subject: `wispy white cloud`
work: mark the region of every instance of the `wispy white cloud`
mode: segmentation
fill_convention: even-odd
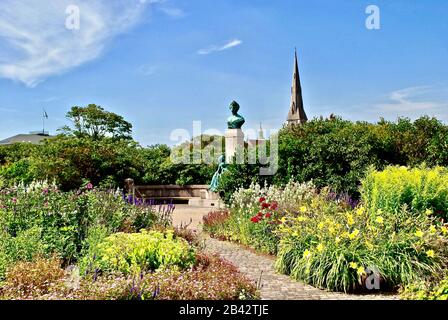
[[[234,39],[229,41],[225,44],[220,46],[216,45],[212,45],[206,48],[200,49],[198,52],[199,55],[206,55],[216,52],[227,50],[238,46],[242,44],[243,43],[241,40],[237,39]]]
[[[438,101],[434,100],[429,97],[434,90],[434,88],[427,86],[420,86],[416,87],[412,87],[394,91],[389,94],[388,98],[388,102],[375,105],[377,109],[387,112],[426,112],[437,111],[443,108],[448,108],[448,101]]]
[[[28,86],[33,87],[50,76],[60,74],[100,57],[108,42],[118,35],[124,33],[137,23],[141,22],[148,7],[157,3],[165,3],[164,0],[27,0],[21,1],[13,0],[1,0],[0,5],[0,77],[22,82]],[[71,31],[64,26],[67,17],[66,8],[70,5],[77,5],[80,10],[80,29]]]

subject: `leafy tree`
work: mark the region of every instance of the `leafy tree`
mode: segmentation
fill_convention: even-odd
[[[132,124],[128,122],[121,116],[105,110],[100,106],[94,104],[90,104],[86,107],[73,106],[66,116],[73,123],[73,127],[65,126],[60,130],[67,135],[71,135],[79,138],[86,137],[90,137],[96,140],[105,137],[111,137],[115,140],[124,139],[131,139],[132,128]]]
[[[139,145],[135,141],[121,140],[116,140],[106,137],[99,140],[95,140],[90,138],[84,138],[60,136],[56,138],[46,141],[44,145],[38,151],[34,158],[36,166],[40,168],[40,178],[45,178],[51,180],[56,180],[61,187],[66,190],[77,188],[87,181],[97,185],[104,181],[113,182],[115,186],[120,186],[126,178],[133,177],[138,181],[142,174],[144,166],[144,158]]]

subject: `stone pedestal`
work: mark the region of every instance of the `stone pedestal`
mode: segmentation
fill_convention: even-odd
[[[233,156],[235,156],[236,154],[237,149],[243,150],[244,146],[244,134],[242,130],[240,129],[228,129],[225,136],[225,145],[226,163],[232,163]],[[238,156],[240,155],[237,155],[237,162],[238,164]]]

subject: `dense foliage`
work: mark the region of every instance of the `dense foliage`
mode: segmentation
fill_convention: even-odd
[[[284,185],[292,178],[300,182],[313,181],[318,188],[329,186],[336,193],[347,193],[354,197],[359,198],[359,184],[370,166],[380,170],[389,165],[417,166],[425,163],[429,166],[448,166],[448,127],[435,118],[422,117],[413,122],[408,119],[399,119],[396,123],[383,120],[375,124],[364,122],[352,122],[338,118],[322,119],[315,119],[299,126],[286,126],[278,132],[278,159],[279,169],[273,177],[260,177],[258,165],[233,165],[229,167],[229,172],[223,180],[221,191],[224,195],[224,199],[229,203],[231,194],[240,187],[249,187],[252,182],[262,184],[266,181],[279,185]]]
[[[171,149],[165,145],[156,145],[144,148],[132,139],[132,125],[121,116],[105,110],[101,107],[92,104],[85,107],[74,107],[66,114],[72,125],[61,128],[62,134],[51,138],[39,145],[34,145],[27,143],[18,143],[11,145],[0,146],[0,188],[21,183],[29,184],[33,181],[42,180],[54,181],[63,190],[73,190],[79,188],[88,181],[97,186],[117,187],[122,186],[126,178],[132,178],[138,184],[208,184],[216,168],[216,161],[219,155],[214,153],[215,144],[218,151],[222,149],[222,144],[218,149],[218,144],[222,142],[222,137],[208,136],[197,137],[190,142]],[[179,163],[173,160],[173,154],[184,148],[190,155],[188,161]],[[208,164],[193,162],[194,155],[198,156]],[[202,144],[197,145],[199,137]]]
[[[136,184],[209,184],[216,167],[216,161],[224,147],[223,138],[218,136],[200,136],[172,149],[165,145],[156,145],[144,148],[129,138],[131,127],[123,118],[94,105],[85,108],[75,107],[67,114],[74,126],[64,128],[64,135],[48,140],[42,145],[17,144],[10,146],[0,146],[0,185],[12,185],[19,182],[29,183],[34,180],[54,180],[64,191],[79,188],[85,181],[90,181],[95,185],[122,186],[124,179],[133,178]],[[346,121],[339,118],[315,119],[301,126],[285,126],[278,134],[278,155],[274,155],[278,161],[278,170],[274,176],[260,176],[261,164],[230,165],[221,180],[219,192],[228,205],[231,195],[240,187],[248,188],[251,183],[285,185],[293,176],[296,181],[303,182],[312,180],[318,188],[329,186],[336,193],[346,193],[355,198],[359,197],[359,183],[370,167],[381,169],[388,165],[418,166],[424,163],[428,166],[448,166],[448,127],[436,119],[424,117],[413,122],[408,119],[400,119],[395,122],[381,121],[376,124]],[[187,155],[184,161],[178,162],[179,154]],[[104,113],[105,122],[99,121]],[[198,159],[207,163],[197,163]]]
[[[427,210],[429,214],[435,213],[438,216],[446,220],[448,212],[448,172],[446,168],[436,167],[434,169],[424,168],[419,168],[409,169],[405,167],[389,167],[380,172],[370,170],[363,181],[361,192],[364,202],[369,205],[368,209],[374,212],[380,209],[386,212],[395,214],[402,210],[404,204],[410,210],[414,212],[421,212]]]
[[[194,250],[190,247],[187,241],[181,238],[175,238],[172,231],[168,232],[148,231],[143,230],[139,233],[114,233],[100,242],[90,246],[88,251],[82,260],[80,267],[82,273],[105,272],[112,272],[117,271],[126,274],[132,273],[137,274],[143,271],[147,271],[156,270],[162,267],[176,266],[182,269],[193,266],[195,257]]]
[[[418,281],[412,284],[407,286],[402,290],[401,295],[402,299],[415,300],[448,300],[448,276],[446,275],[442,280],[435,278],[438,280],[428,282],[422,281]]]
[[[103,138],[107,136],[115,140],[127,139],[131,139],[132,128],[132,124],[126,121],[123,117],[112,112],[107,111],[103,108],[94,104],[90,104],[85,107],[73,106],[66,116],[72,123],[72,127],[66,126],[61,129],[66,135],[70,135],[78,137],[89,137],[95,140]]]

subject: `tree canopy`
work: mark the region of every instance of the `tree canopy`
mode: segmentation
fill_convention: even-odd
[[[72,123],[72,127],[68,126],[64,126],[61,130],[64,134],[79,137],[77,138],[90,137],[96,140],[105,137],[110,137],[115,140],[126,139],[131,139],[132,129],[132,124],[128,122],[121,116],[112,112],[107,111],[100,106],[94,104],[90,104],[85,107],[73,106],[66,116]]]

